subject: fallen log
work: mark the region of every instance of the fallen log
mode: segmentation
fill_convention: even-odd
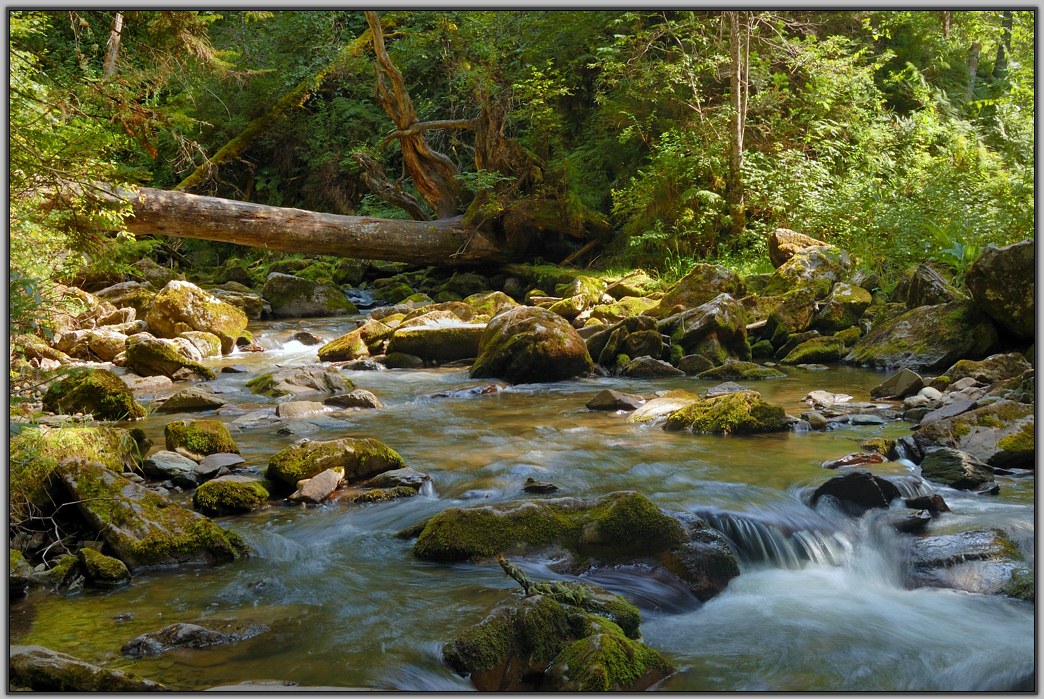
[[[135,234],[155,234],[223,242],[284,252],[406,262],[442,266],[461,266],[508,261],[508,255],[490,232],[467,227],[460,216],[432,221],[418,221],[348,216],[269,206],[220,198],[142,187],[134,191],[116,190],[111,193],[112,198],[130,201],[134,213],[124,222],[128,231]]]

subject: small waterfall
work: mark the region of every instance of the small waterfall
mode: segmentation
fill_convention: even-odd
[[[420,496],[432,498],[436,498],[436,493],[432,479],[427,479],[422,482],[418,492]]]
[[[715,529],[727,537],[733,545],[742,561],[753,563],[769,563],[786,569],[799,569],[809,562],[836,566],[841,565],[854,544],[844,533],[834,530],[824,521],[801,521],[793,516],[777,515],[783,521],[776,521],[728,512],[707,512],[700,515]]]

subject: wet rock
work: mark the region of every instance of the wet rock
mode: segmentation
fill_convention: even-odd
[[[181,648],[192,648],[199,649],[238,642],[268,630],[264,625],[250,627],[239,633],[225,633],[189,623],[175,623],[155,632],[146,633],[126,643],[121,649],[123,655],[134,658],[139,658],[159,655]]]
[[[273,318],[291,318],[351,315],[358,313],[357,309],[347,298],[341,289],[332,284],[316,282],[289,274],[273,272],[268,275],[262,290],[262,297],[271,304]]]
[[[142,469],[145,475],[157,480],[169,480],[179,487],[194,488],[200,480],[196,462],[174,451],[161,450],[152,454],[142,461]]]
[[[311,346],[324,344],[325,342],[321,337],[309,331],[297,331],[290,337],[291,341],[296,341],[307,346]]]
[[[786,228],[778,228],[768,237],[768,251],[771,264],[774,268],[778,268],[796,254],[809,247],[829,245],[825,242]]]
[[[991,483],[994,479],[993,469],[967,453],[951,448],[941,447],[928,450],[920,464],[922,475],[927,479],[944,484],[955,489],[976,490],[985,484]]]
[[[742,306],[727,294],[722,294],[709,301],[680,315],[673,325],[672,340],[672,357],[679,359],[686,354],[699,354],[711,360],[717,366],[730,359],[749,360],[751,355],[746,333],[746,316]]]
[[[354,388],[354,384],[337,371],[319,365],[313,366],[282,369],[257,376],[246,383],[247,388],[254,393],[274,397],[315,393],[343,393]]]
[[[630,378],[658,378],[678,376],[682,376],[685,374],[668,363],[658,359],[648,356],[642,356],[634,359],[625,365],[621,372],[622,375]]]
[[[886,460],[882,454],[874,452],[855,452],[839,458],[822,463],[822,467],[827,469],[848,468],[869,464],[884,463]]]
[[[1029,240],[1002,247],[988,246],[966,272],[965,282],[975,304],[985,313],[1003,327],[1018,337],[1029,340],[1034,339],[1035,305],[1035,266],[1034,241]]]
[[[420,369],[425,367],[425,362],[422,358],[415,355],[400,352],[396,352],[378,357],[378,360],[388,369]]]
[[[10,649],[8,682],[10,688],[18,687],[40,692],[141,692],[170,691],[167,686],[117,670],[110,670],[78,660],[72,656],[35,645],[12,645]]]
[[[506,389],[507,385],[490,383],[478,386],[448,391],[443,391],[427,394],[421,397],[424,399],[445,399],[447,398],[460,399],[496,394]]]
[[[486,324],[470,324],[457,321],[452,323],[442,323],[438,325],[397,328],[390,338],[387,349],[389,353],[401,352],[414,355],[426,360],[442,362],[473,358],[478,355],[480,342],[486,330]]]
[[[310,478],[299,481],[297,490],[287,498],[291,501],[316,504],[321,503],[334,493],[344,479],[344,469],[338,467],[327,469]]]
[[[811,405],[822,408],[830,408],[847,403],[852,399],[852,395],[842,394],[837,394],[821,390],[814,390],[807,394],[803,399]]]
[[[372,392],[362,389],[357,389],[343,395],[333,396],[324,400],[325,405],[335,406],[345,408],[353,408],[376,409],[384,407],[380,400]]]
[[[239,475],[224,475],[199,485],[193,495],[193,507],[198,511],[208,516],[214,516],[244,513],[263,508],[271,496],[263,482],[255,478]]]
[[[236,340],[245,329],[248,321],[247,316],[241,309],[221,301],[211,294],[188,282],[172,280],[157,294],[145,319],[154,334],[163,338],[173,338],[186,331],[194,330],[210,332],[220,338],[222,352],[228,354],[234,349]]]
[[[943,373],[951,379],[949,390],[961,390],[955,386],[956,382],[969,378],[981,384],[991,384],[1020,376],[1032,369],[1032,365],[1019,353],[992,355],[980,361],[968,360],[960,360]]]
[[[688,540],[671,551],[663,560],[666,568],[677,574],[686,581],[690,591],[701,601],[706,601],[725,590],[731,580],[740,574],[736,553],[726,538],[700,517],[687,514],[680,518],[687,530]]]
[[[501,378],[513,383],[528,383],[568,379],[588,372],[594,367],[585,342],[564,319],[544,309],[533,307],[517,307],[502,312],[490,321],[480,341],[479,354],[469,374],[474,378]]]
[[[951,588],[981,594],[1003,594],[1015,576],[1025,571],[1027,567],[1016,545],[999,530],[978,530],[932,537],[917,537],[910,540],[905,565],[906,584],[911,587],[925,586]]]
[[[431,476],[408,467],[382,472],[367,481],[367,485],[377,488],[390,488],[407,487],[419,490],[427,482],[431,482]]]
[[[216,453],[239,453],[239,449],[225,424],[220,421],[211,419],[176,420],[167,424],[164,429],[165,442],[167,450],[175,451],[197,462],[202,460],[205,456]]]
[[[107,556],[92,548],[85,547],[79,551],[77,556],[81,569],[84,573],[87,580],[92,586],[105,588],[118,587],[126,584],[130,581],[131,575],[126,565],[118,559]]]
[[[905,499],[904,502],[907,507],[918,510],[926,510],[932,517],[936,517],[945,512],[951,511],[942,496],[938,494],[930,494],[932,495],[919,496]]]
[[[126,366],[141,376],[161,375],[172,379],[180,369],[186,369],[205,379],[214,379],[215,375],[212,370],[196,361],[188,358],[181,352],[179,345],[172,340],[156,338],[149,333],[140,333],[128,338],[126,345]]]
[[[524,492],[538,494],[548,494],[559,490],[559,487],[550,482],[536,480],[530,477],[526,479],[523,489]]]
[[[370,319],[357,328],[323,345],[318,351],[319,361],[348,361],[368,357],[372,349],[376,354],[378,349],[387,338],[391,336],[393,328],[378,320]]]
[[[697,378],[703,380],[722,380],[737,381],[760,380],[786,377],[784,373],[776,369],[751,362],[730,360],[719,366],[704,371],[697,374]]]
[[[600,365],[610,368],[617,366],[619,354],[629,357],[645,355],[659,358],[663,355],[664,344],[655,320],[647,316],[632,316],[619,321],[607,327],[598,327],[586,341],[589,354]]]
[[[225,474],[218,472],[222,469],[230,469],[245,463],[245,459],[240,455],[236,453],[219,453],[221,452],[208,455],[201,460],[197,466],[197,471],[203,480]]]
[[[928,411],[919,422],[919,426],[925,426],[938,421],[953,417],[972,410],[976,405],[975,400],[955,400],[936,409]]]
[[[896,286],[891,296],[893,302],[905,303],[909,310],[917,307],[944,304],[964,300],[965,296],[926,264],[920,264],[915,268],[907,270]]]
[[[655,318],[665,318],[688,309],[692,309],[710,301],[723,293],[732,298],[742,298],[746,293],[745,284],[741,278],[733,272],[722,266],[699,263],[670,289],[660,300],[658,305],[645,312]]]
[[[43,398],[43,407],[52,412],[68,414],[79,413],[89,413],[99,420],[122,420],[143,418],[147,411],[136,401],[130,388],[117,376],[109,371],[102,369],[77,368],[70,371],[63,377],[51,384]]]
[[[986,356],[998,343],[997,333],[989,319],[982,315],[970,302],[962,301],[939,305],[918,307],[877,325],[854,345],[850,353],[844,358],[844,362],[879,367],[920,367],[928,371],[945,369],[959,359]]]
[[[756,391],[746,391],[724,394],[700,399],[670,414],[663,429],[670,431],[686,430],[695,433],[740,434],[753,434],[786,430],[785,414],[783,408],[767,404]]]
[[[161,413],[201,411],[215,409],[224,405],[228,402],[208,388],[201,386],[192,386],[179,391],[153,407],[153,411]]]
[[[237,285],[233,282],[227,282],[223,285],[208,290],[213,296],[223,302],[242,310],[249,320],[255,320],[271,317],[271,305],[258,294],[243,286]]]
[[[1006,468],[1033,468],[1035,451],[1034,420],[1034,409],[1032,405],[1005,400],[1001,400],[962,413],[953,417],[943,418],[919,427],[913,436],[913,440],[923,452],[935,446],[951,447],[965,452],[991,467]]]
[[[355,371],[382,371],[386,370],[386,367],[378,362],[366,359],[357,359],[348,362],[344,365],[344,369]]]
[[[399,454],[378,440],[370,438],[343,438],[330,441],[315,441],[303,440],[295,443],[272,456],[269,462],[267,473],[268,478],[295,488],[298,481],[312,477],[330,468],[343,468],[343,476],[353,483],[371,478],[383,472],[406,467]]]
[[[646,401],[639,396],[621,393],[616,391],[607,389],[600,392],[585,404],[589,410],[606,410],[610,411],[621,410],[631,411],[640,408]]]
[[[695,354],[690,354],[682,357],[677,363],[677,367],[687,375],[697,375],[714,367],[714,363],[709,359],[701,355]]]
[[[874,475],[866,471],[854,471],[835,477],[818,487],[811,496],[811,504],[814,508],[821,498],[829,496],[834,499],[847,514],[854,516],[861,516],[869,509],[876,508],[887,509],[890,502],[901,495],[899,489],[888,480]]]
[[[856,325],[866,308],[870,306],[872,299],[870,292],[858,286],[838,281],[834,286],[829,296],[820,310],[813,318],[811,322],[812,327],[824,333],[832,333],[847,329]]]
[[[905,368],[894,374],[877,386],[871,389],[870,394],[872,398],[903,399],[916,393],[924,387],[923,379],[915,372]]]
[[[854,414],[849,417],[850,424],[855,425],[882,425],[886,423],[886,420],[883,416],[874,414]]]
[[[246,553],[246,547],[236,534],[224,530],[208,519],[114,473],[101,464],[80,459],[68,459],[57,466],[56,473],[80,513],[114,553],[133,572],[144,569],[191,563],[216,563],[235,559]]]
[[[322,413],[324,410],[324,404],[312,401],[290,401],[292,402],[281,403],[276,406],[276,416],[282,419],[289,420],[298,420],[305,417]]]
[[[816,430],[824,430],[829,426],[830,422],[823,414],[818,411],[810,411],[802,414],[802,418],[808,422],[811,429]]]
[[[673,390],[649,400],[642,406],[633,412],[628,418],[628,422],[639,423],[648,422],[663,418],[683,408],[700,400],[698,395],[683,390]]]
[[[229,365],[221,368],[221,373],[249,373],[250,369],[243,365]]]
[[[714,397],[730,393],[734,393],[752,391],[749,387],[738,384],[734,382],[728,381],[707,389],[701,397],[707,398]]]

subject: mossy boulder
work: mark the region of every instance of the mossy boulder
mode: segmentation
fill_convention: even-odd
[[[801,343],[795,347],[784,357],[780,360],[780,364],[789,365],[816,363],[838,362],[849,352],[841,338],[832,337],[816,337]]]
[[[193,506],[197,511],[209,516],[244,513],[256,510],[265,506],[270,496],[263,481],[251,477],[236,475],[227,475],[202,483],[193,494]]]
[[[234,349],[236,340],[246,328],[248,320],[246,314],[240,309],[222,301],[191,283],[172,279],[157,295],[145,319],[155,335],[164,338],[173,338],[186,331],[193,330],[210,332],[220,338],[223,353],[228,354]]]
[[[762,337],[769,339],[775,347],[779,347],[790,335],[800,333],[806,330],[810,327],[815,310],[816,294],[815,290],[807,287],[801,287],[776,297],[770,297],[778,300],[778,304],[768,313]]]
[[[391,336],[387,349],[388,353],[400,352],[414,355],[426,360],[442,362],[473,358],[478,355],[479,343],[486,329],[486,324],[463,323],[464,322],[445,322],[430,326],[398,327]]]
[[[371,488],[352,498],[352,502],[361,504],[386,502],[392,500],[415,496],[419,494],[418,488],[407,486],[395,486],[388,488]]]
[[[50,385],[43,399],[43,407],[52,412],[69,414],[79,412],[93,414],[96,420],[116,420],[139,419],[146,415],[145,408],[135,401],[133,393],[120,378],[108,370],[79,368],[71,371],[63,377]]]
[[[73,357],[89,361],[111,362],[117,356],[126,349],[127,335],[107,328],[98,328],[63,334],[59,341],[63,350]],[[70,335],[76,338],[73,342],[65,344]]]
[[[760,380],[778,378],[784,378],[786,374],[776,369],[752,362],[738,361],[728,361],[720,366],[709,369],[697,374],[697,378],[703,380],[739,381],[744,380]]]
[[[672,340],[672,358],[675,364],[683,356],[691,354],[701,355],[711,360],[717,366],[729,360],[749,361],[751,357],[746,330],[746,314],[741,304],[728,294],[722,294],[705,303],[682,313],[673,325]]]
[[[610,369],[618,365],[618,356],[636,357],[646,355],[658,359],[665,356],[666,348],[655,319],[648,316],[636,315],[624,319],[603,329],[596,330],[586,341],[588,351],[591,357],[596,359],[597,363]]]
[[[560,316],[569,321],[573,321],[591,306],[588,298],[581,294],[576,295],[564,298],[547,306],[548,310]]]
[[[630,635],[599,611],[588,610],[596,600],[607,600],[617,607],[630,606],[621,598],[589,585],[559,583],[555,586],[545,585],[546,591],[501,604],[481,623],[462,632],[442,649],[445,662],[457,672],[469,677],[478,691],[642,691],[674,672],[674,668],[656,651],[636,640],[636,633]]]
[[[563,380],[587,373],[593,369],[593,363],[583,339],[566,320],[548,310],[535,307],[515,307],[501,312],[489,322],[480,340],[477,358],[469,374],[474,378],[501,378],[513,383],[531,383]]]
[[[834,283],[832,291],[820,310],[813,318],[811,322],[812,327],[824,333],[833,333],[856,325],[863,313],[872,304],[872,297],[870,293],[861,287],[843,282]]]
[[[992,355],[981,360],[962,359],[946,370],[944,375],[949,377],[952,383],[968,377],[975,379],[979,383],[988,385],[1022,376],[1027,371],[1032,369],[1032,365],[1019,353],[1009,353]]]
[[[149,333],[140,333],[128,338],[126,346],[126,366],[139,376],[152,376],[161,375],[170,378],[182,368],[187,368],[206,380],[216,378],[213,370],[185,356],[173,340],[156,338]]]
[[[505,310],[519,306],[517,302],[505,293],[498,291],[493,292],[472,294],[461,301],[471,307],[475,312],[477,316],[484,316],[490,318]]]
[[[41,338],[34,335],[16,334],[10,336],[9,341],[12,356],[23,356],[27,361],[35,359],[39,361],[44,359],[56,361],[62,364],[69,364],[72,360],[66,353],[50,346]]]
[[[344,438],[330,441],[312,441],[306,440],[295,443],[272,456],[267,469],[267,478],[295,489],[298,481],[311,478],[328,469],[344,469],[344,478],[351,482],[366,480],[386,471],[405,468],[406,464],[398,453],[377,439],[369,438]]]
[[[998,345],[998,336],[993,324],[968,301],[959,301],[947,304],[915,308],[877,325],[854,345],[844,361],[848,363],[889,368],[907,367],[928,370],[942,370],[962,358],[974,359],[988,355]]]
[[[359,327],[327,343],[318,349],[318,356],[321,361],[348,361],[369,356],[374,349],[393,332],[393,328],[378,320],[369,319]]]
[[[129,582],[131,577],[130,572],[126,565],[120,560],[103,554],[99,551],[92,548],[82,548],[78,554],[78,560],[88,582],[96,587],[115,587],[123,585]]]
[[[799,252],[811,247],[828,245],[827,243],[804,234],[785,228],[778,228],[769,235],[767,245],[770,262],[774,268],[778,268]]]
[[[95,292],[95,296],[110,303],[117,308],[134,308],[136,318],[145,318],[154,301],[157,292],[155,287],[150,282],[124,281]]]
[[[904,303],[908,309],[929,305],[938,305],[966,299],[963,294],[947,282],[934,270],[926,264],[921,264],[907,270],[897,284],[891,295],[890,300],[897,303]]]
[[[448,291],[452,292],[464,297],[474,294],[481,293],[489,289],[491,285],[488,278],[474,272],[455,271],[452,275],[444,284],[444,288]]]
[[[218,420],[210,419],[199,419],[195,420],[179,420],[168,423],[164,429],[166,449],[183,455],[198,462],[208,455],[218,453],[239,453],[239,449],[225,424]]]
[[[129,430],[113,427],[69,427],[53,428],[42,426],[24,428],[10,440],[9,492],[12,517],[22,518],[28,515],[30,510],[47,511],[54,506],[49,491],[49,484],[59,462],[69,458],[79,457],[101,463],[115,472],[140,469],[142,449]]]
[[[8,682],[11,689],[20,688],[46,693],[67,692],[90,693],[110,693],[121,692],[136,693],[170,691],[167,686],[118,670],[111,670],[84,662],[72,656],[35,645],[12,645],[10,649]]]
[[[204,331],[187,331],[177,337],[188,341],[198,351],[202,358],[219,357],[222,353],[221,339],[212,333]]]
[[[646,314],[658,318],[664,318],[702,305],[723,294],[739,299],[746,294],[744,282],[738,275],[722,266],[699,263],[670,289],[664,295],[655,306],[649,309]]]
[[[1035,325],[1035,277],[1036,265],[1033,239],[1002,247],[988,246],[968,269],[965,278],[965,282],[975,304],[992,319],[1018,337],[1033,341]]]
[[[782,431],[788,428],[784,409],[766,403],[757,391],[738,391],[699,399],[669,415],[664,429],[670,431],[687,430],[694,433],[739,434],[751,434]]]
[[[852,268],[852,260],[846,251],[831,245],[807,247],[796,253],[773,272],[762,293],[767,296],[782,294],[797,288],[806,287],[814,290],[817,299],[825,298],[830,292],[834,284],[847,278]]]
[[[656,305],[659,301],[642,297],[624,296],[609,304],[600,304],[592,307],[590,317],[608,323],[615,323],[626,318],[641,315]]]
[[[961,450],[992,467],[1011,467],[1034,468],[1035,445],[1034,430],[1034,406],[1008,400],[1000,400],[952,417],[941,419],[918,428],[912,437],[923,452],[933,447],[948,447]]]
[[[676,389],[649,400],[629,416],[628,421],[634,423],[651,422],[665,417],[701,399],[698,395],[684,390]]]
[[[247,388],[254,393],[274,397],[315,393],[327,393],[340,394],[355,388],[354,383],[343,376],[337,371],[321,366],[308,366],[283,369],[257,376],[246,383]]]
[[[215,563],[232,560],[246,554],[246,547],[236,534],[227,532],[205,517],[180,506],[171,500],[126,479],[99,463],[80,459],[70,459],[59,464],[56,473],[76,507],[89,525],[101,536],[112,551],[133,572],[144,569],[191,563]]]
[[[256,320],[269,317],[271,313],[271,307],[261,296],[247,288],[229,288],[238,285],[234,282],[228,282],[221,286],[207,289],[213,296],[226,303],[241,309],[246,315],[249,320]]]
[[[289,274],[274,272],[268,275],[262,290],[262,296],[271,305],[273,317],[280,318],[320,317],[328,316],[353,315],[359,311],[341,289],[331,283],[325,283],[313,281]]]
[[[922,476],[929,480],[943,484],[955,489],[974,490],[994,480],[993,469],[969,454],[956,449],[945,447],[939,447],[928,450],[920,464]]]

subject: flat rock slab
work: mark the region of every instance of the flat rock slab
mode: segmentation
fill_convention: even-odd
[[[167,686],[117,670],[109,670],[80,660],[72,656],[35,645],[15,645],[10,647],[9,676],[9,687],[19,687],[44,692],[140,692],[171,691]]]
[[[600,392],[586,403],[586,407],[590,410],[612,411],[619,410],[631,411],[636,410],[645,404],[645,400],[637,395],[621,393],[613,390],[608,389]]]
[[[159,450],[142,461],[142,468],[145,474],[153,478],[170,479],[177,485],[184,487],[195,487],[199,481],[199,476],[196,462],[174,451]]]
[[[290,401],[292,402],[282,403],[276,406],[276,416],[282,419],[291,420],[297,420],[306,417],[322,413],[324,409],[323,403],[312,401]]]
[[[290,501],[318,504],[327,499],[337,488],[344,478],[344,469],[328,469],[311,478],[301,482],[299,490],[289,496]]]
[[[260,625],[249,627],[237,633],[227,633],[188,623],[176,623],[155,632],[150,632],[137,637],[124,645],[121,650],[124,655],[135,658],[159,655],[180,648],[194,648],[198,649],[221,645],[226,645],[244,640],[268,630],[268,626]]]
[[[956,401],[929,412],[920,421],[919,426],[924,426],[942,419],[950,418],[968,411],[975,407],[975,401],[971,400],[956,400]]]

